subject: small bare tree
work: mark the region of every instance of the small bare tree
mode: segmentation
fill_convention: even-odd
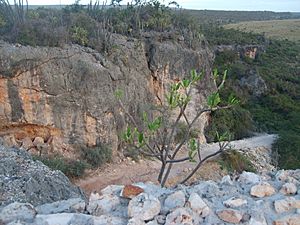
[[[197,109],[197,112],[192,119],[187,117],[187,107],[193,98],[192,94],[192,90],[203,77],[203,73],[198,73],[192,69],[190,79],[183,79],[178,82],[171,85],[169,90],[166,95],[166,101],[161,106],[157,106],[153,111],[151,120],[151,114],[144,112],[142,120],[142,125],[138,124],[136,119],[127,111],[122,101],[122,91],[117,91],[116,93],[119,103],[131,122],[123,134],[123,138],[128,146],[135,149],[140,153],[146,156],[158,159],[161,163],[161,167],[158,176],[158,182],[163,186],[165,185],[173,165],[176,163],[187,161],[195,162],[195,167],[181,183],[187,182],[206,160],[223,152],[228,146],[228,136],[216,134],[219,141],[219,150],[203,158],[202,159],[199,141],[195,138],[191,138],[192,129],[198,119],[203,114],[218,110],[227,109],[239,103],[235,97],[231,96],[226,103],[221,101],[219,91],[223,88],[226,78],[226,72],[220,77],[216,69],[212,75],[217,88],[215,92],[208,96],[207,101],[207,107]],[[176,131],[180,121],[186,124],[185,134],[178,144],[175,143]],[[175,119],[171,119],[173,114],[176,114]],[[184,150],[184,146],[188,147],[188,151]]]

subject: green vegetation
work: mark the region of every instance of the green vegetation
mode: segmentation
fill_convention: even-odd
[[[84,160],[93,167],[98,167],[104,164],[105,163],[110,162],[112,158],[112,150],[108,146],[101,144],[103,145],[101,145],[94,147],[85,147],[81,149],[82,153],[81,156],[83,160]]]
[[[225,25],[224,28],[229,29],[235,29],[246,32],[251,32],[255,33],[264,34],[266,37],[271,38],[283,40],[287,39],[288,40],[298,42],[300,41],[300,19],[290,19],[286,20],[280,20],[258,21],[251,21]]]
[[[200,25],[190,16],[183,13],[182,10],[175,10],[157,0],[141,1],[133,1],[125,6],[120,6],[121,1],[112,1],[111,6],[102,5],[97,1],[86,6],[79,4],[78,0],[72,6],[67,6],[61,9],[56,7],[52,8],[28,8],[24,5],[20,4],[15,7],[9,5],[4,1],[0,1],[0,35],[4,40],[15,43],[17,42],[24,45],[41,46],[61,46],[67,43],[76,43],[85,46],[91,47],[101,52],[108,52],[113,43],[110,43],[110,37],[112,33],[118,33],[130,37],[141,38],[143,33],[151,31],[158,32],[172,32],[175,40],[179,36],[184,36],[185,43],[190,47],[195,47],[199,45],[203,38],[201,35]],[[10,9],[8,14],[6,8]]]
[[[254,173],[257,172],[250,160],[245,156],[241,153],[236,150],[229,150],[231,151],[226,151],[221,154],[221,158],[218,161],[222,169],[225,169],[227,172],[232,173],[242,173],[243,171],[254,172]]]
[[[241,101],[240,108],[236,112],[226,113],[226,115],[213,114],[212,123],[208,130],[208,139],[211,140],[216,129],[227,130],[236,137],[246,137],[249,131],[267,132],[279,134],[279,139],[273,148],[274,153],[279,153],[279,158],[278,167],[288,169],[295,169],[300,167],[300,148],[299,144],[300,138],[300,72],[300,48],[299,44],[285,40],[264,40],[260,35],[248,34],[244,32],[236,31],[233,33],[229,30],[222,30],[227,34],[231,33],[232,37],[226,36],[216,37],[212,31],[209,35],[214,35],[212,44],[236,44],[237,40],[246,40],[251,37],[247,44],[260,44],[266,50],[261,52],[254,60],[242,56],[236,57],[230,50],[216,55],[215,66],[221,69],[228,68],[228,77],[227,88],[233,91]],[[241,79],[249,76],[251,71],[255,71],[266,83],[268,90],[260,96],[255,96],[246,88],[240,87],[239,82]],[[228,90],[225,88],[221,95],[228,96]],[[255,129],[250,125],[253,118]],[[236,124],[236,121],[244,121]]]
[[[66,158],[60,155],[47,155],[33,156],[34,160],[38,160],[42,162],[50,168],[54,170],[59,170],[69,177],[75,178],[83,176],[86,169],[91,168],[97,168],[101,166],[105,163],[111,161],[112,154],[112,150],[107,146],[103,144],[93,147],[88,147],[82,146],[78,147],[81,152],[80,160],[77,160]]]
[[[216,135],[215,135],[217,131],[221,133],[228,132],[232,138],[232,139],[236,140],[237,139],[241,139],[246,137],[250,137],[255,129],[253,123],[252,117],[249,111],[239,106],[228,110],[212,112],[211,117],[212,115],[213,120],[211,124],[206,128],[206,137],[208,142],[216,142],[217,140]]]
[[[85,169],[89,168],[89,165],[83,161],[67,159],[61,156],[33,156],[34,160],[38,160],[40,161],[50,168],[54,170],[59,170],[69,177],[81,177],[84,173]]]

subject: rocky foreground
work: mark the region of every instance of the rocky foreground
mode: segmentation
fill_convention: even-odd
[[[1,190],[0,223],[12,225],[20,224],[49,225],[104,225],[108,224],[115,225],[165,224],[170,225],[215,224],[284,225],[291,225],[300,224],[300,170],[271,172],[267,175],[258,175],[253,173],[245,172],[237,177],[224,176],[221,182],[205,181],[200,181],[190,186],[181,185],[172,189],[166,189],[150,183],[139,183],[132,185],[112,185],[105,188],[99,193],[92,193],[87,202],[82,194],[72,186],[64,175],[56,171],[51,171],[39,162],[34,162],[23,150],[0,148],[0,168]],[[32,171],[40,174],[35,177],[29,177]],[[20,186],[19,190],[7,187],[16,187]]]

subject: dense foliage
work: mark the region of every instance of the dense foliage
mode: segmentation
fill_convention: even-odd
[[[116,33],[132,37],[141,38],[146,32],[166,32],[170,31],[177,36],[183,36],[186,44],[191,47],[202,40],[204,36],[201,36],[200,27],[195,19],[178,8],[177,2],[172,2],[167,5],[162,4],[157,0],[144,1],[138,0],[132,2],[126,6],[121,6],[119,1],[112,1],[110,5],[100,5],[98,0],[93,5],[92,1],[89,5],[81,5],[77,0],[73,5],[65,7],[61,9],[55,8],[32,8],[28,9],[25,5],[10,6],[3,1],[0,1],[0,35],[7,41],[18,43],[25,45],[40,46],[61,46],[67,43],[75,43],[94,48],[100,51],[108,51],[113,44],[110,39],[111,33]],[[18,14],[21,9],[22,15]]]
[[[281,41],[277,40],[266,40],[259,35],[250,34],[242,32],[222,29],[222,31],[227,34],[220,37],[213,32],[207,34],[213,36],[211,44],[229,44],[233,45],[240,44],[256,44],[264,46],[265,51],[260,54],[253,60],[246,57],[238,57],[232,52],[224,52],[216,55],[215,65],[221,68],[228,67],[228,83],[227,87],[235,90],[235,94],[242,100],[241,108],[236,112],[229,112],[232,114],[221,115],[213,115],[213,122],[208,129],[208,138],[212,140],[212,133],[217,129],[227,129],[237,137],[247,137],[249,131],[267,132],[279,134],[279,138],[273,147],[274,156],[278,159],[278,163],[279,167],[287,169],[294,169],[300,167],[300,78],[300,48],[299,44],[285,40]],[[266,83],[268,91],[260,96],[255,96],[245,88],[241,88],[239,83],[242,78],[249,76],[250,70],[255,70],[263,79]],[[225,90],[222,94],[229,95]],[[237,123],[237,121],[243,121],[243,123]],[[250,123],[253,118],[254,124]]]

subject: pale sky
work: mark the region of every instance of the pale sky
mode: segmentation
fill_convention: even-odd
[[[177,0],[181,7],[191,9],[202,9],[225,10],[240,10],[257,11],[261,11],[265,10],[269,11],[300,12],[300,0]],[[71,4],[75,2],[75,0],[28,0],[30,5],[57,5],[61,4],[65,5],[67,4]],[[90,2],[90,0],[81,0],[80,3],[82,4],[86,4]],[[166,4],[173,0],[160,0]],[[127,4],[127,0],[123,0],[120,4]],[[112,0],[107,0],[108,4]]]

